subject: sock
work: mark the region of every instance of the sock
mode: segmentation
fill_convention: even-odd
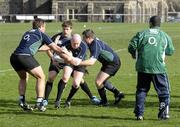
[[[61,79],[58,84],[58,90],[56,100],[57,101],[61,100],[60,99],[66,84],[62,79]]]
[[[45,100],[48,100],[49,96],[50,93],[52,89],[53,83],[47,81],[46,83],[45,92]]]
[[[106,91],[104,87],[100,89],[98,89],[98,91],[102,101],[105,102],[107,102]]]
[[[20,95],[19,98],[19,100],[23,102],[24,104],[25,102],[25,95]]]
[[[86,82],[84,81],[85,82],[80,84],[81,88],[89,97],[91,100],[93,97],[93,96]]]
[[[68,96],[67,100],[65,101],[70,101],[79,88],[74,88],[73,85]]]
[[[113,86],[110,82],[106,81],[103,83],[105,88],[114,93],[115,97],[116,96],[121,92]]]
[[[43,97],[37,97],[37,98],[36,102],[39,103],[41,103],[43,101]]]

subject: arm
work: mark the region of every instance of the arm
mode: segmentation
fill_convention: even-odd
[[[172,42],[171,38],[167,35],[166,39],[167,45],[166,50],[165,48],[165,53],[167,56],[171,56],[174,52],[175,49]]]
[[[81,65],[80,64],[82,61],[83,60],[76,57],[73,57],[71,61],[68,63],[75,66]]]
[[[128,51],[131,55],[133,59],[136,59],[136,52],[138,44],[139,38],[139,33],[137,33],[131,40],[128,47]]]
[[[53,55],[53,54],[51,50],[47,50],[46,52],[50,59],[52,59]]]
[[[51,49],[45,44],[41,46],[38,50],[39,51],[46,51]]]
[[[62,48],[58,46],[54,43],[52,43],[47,46],[51,47],[49,48],[55,51],[56,53],[66,61],[68,62],[72,60],[72,53],[68,52],[66,48]]]
[[[52,50],[51,51],[49,47],[47,46],[49,49],[49,50],[47,50],[46,52],[50,59],[52,59],[53,55],[53,51]],[[58,44],[59,40],[61,36],[60,35],[56,35],[58,36],[54,39],[54,43],[57,44]],[[55,37],[55,36],[54,35],[54,37]]]
[[[85,66],[89,66],[94,65],[97,59],[93,58],[90,58],[90,59],[85,60],[80,63],[79,65]]]

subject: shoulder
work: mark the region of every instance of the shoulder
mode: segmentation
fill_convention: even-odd
[[[150,29],[146,29],[142,30],[138,32],[137,31],[137,35],[141,36],[142,35],[146,34],[150,32]]]
[[[50,38],[46,33],[40,32],[42,36],[42,38],[48,38],[46,37]]]
[[[142,30],[138,32],[137,32],[133,38],[137,38],[140,39],[144,38],[148,33],[149,35],[149,29],[144,29],[146,30]]]
[[[61,31],[60,33],[58,33],[54,35],[53,35],[51,39],[54,41],[56,37],[60,35],[61,37],[62,33]]]
[[[87,47],[87,44],[83,41],[82,40],[80,46],[85,47]]]
[[[97,45],[95,46],[100,45],[104,42],[102,41],[98,38],[95,38],[92,43],[92,45]]]
[[[101,42],[103,41],[101,40],[100,39],[96,37],[93,41],[96,43]]]
[[[170,37],[169,36],[166,32],[165,32],[162,30],[159,31],[166,36]]]
[[[62,39],[61,41],[61,45],[64,46],[70,45],[71,43],[72,42],[68,39]]]

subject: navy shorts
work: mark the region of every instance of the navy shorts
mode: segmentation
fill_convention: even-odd
[[[74,70],[72,71],[77,71],[85,73],[86,71],[86,70],[85,66],[73,66],[69,64],[61,63],[60,63],[58,68],[56,65],[52,64],[52,60],[49,67],[49,71],[56,71],[56,73],[59,73],[60,69],[63,69],[64,66],[69,66]]]
[[[19,71],[24,70],[29,71],[39,66],[40,66],[40,65],[32,55],[26,54],[12,54],[10,58],[10,62],[15,71]]]
[[[114,76],[117,72],[119,69],[121,65],[121,63],[119,59],[116,63],[106,63],[102,65],[101,70],[102,71],[110,75],[110,76]]]
[[[84,66],[73,66],[73,71],[77,71],[85,73],[86,71],[86,67]]]
[[[54,72],[59,73],[60,69],[64,69],[62,68],[66,65],[64,63],[60,63],[58,67],[52,63],[52,62],[51,60],[49,67],[49,72],[52,71],[56,71]]]

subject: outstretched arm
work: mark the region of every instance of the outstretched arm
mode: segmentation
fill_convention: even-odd
[[[86,60],[85,60],[80,63],[79,65],[86,66],[90,66],[94,65],[97,59],[93,58],[91,58]]]
[[[51,49],[54,51],[61,57],[66,61],[68,62],[72,60],[72,53],[68,52],[68,50],[66,48],[57,46],[55,43],[52,43],[48,45],[50,48]]]

